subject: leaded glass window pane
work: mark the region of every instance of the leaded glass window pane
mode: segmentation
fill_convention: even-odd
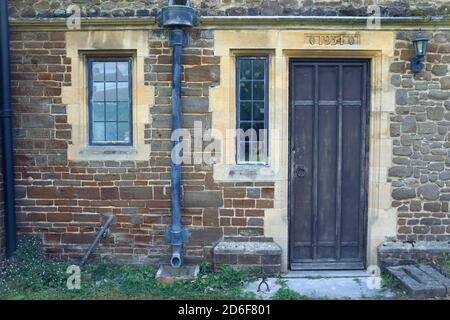
[[[268,58],[266,57],[237,57],[237,91],[236,95],[237,99],[237,163],[267,163],[267,151],[268,125]]]
[[[90,143],[93,145],[130,145],[132,141],[131,105],[132,101],[131,90],[131,59],[90,59],[88,64],[89,68],[89,119]]]

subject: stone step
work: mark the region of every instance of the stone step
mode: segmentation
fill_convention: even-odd
[[[195,265],[183,264],[180,268],[175,268],[170,265],[162,264],[159,268],[155,276],[156,281],[161,284],[172,284],[176,281],[189,281],[197,279],[199,271],[199,266]]]
[[[432,267],[428,265],[424,265],[422,264],[417,267],[426,273],[441,284],[446,288],[447,295],[450,295],[450,279],[446,277]]]
[[[407,293],[413,297],[419,298],[440,297],[450,294],[450,280],[430,266],[426,265],[402,265],[404,266],[387,267],[387,272],[400,281],[401,285],[406,289]]]

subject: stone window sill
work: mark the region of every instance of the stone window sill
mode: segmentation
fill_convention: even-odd
[[[137,160],[140,156],[139,151],[133,146],[87,146],[79,152],[80,160]]]

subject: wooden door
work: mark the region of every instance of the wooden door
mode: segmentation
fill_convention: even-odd
[[[290,192],[289,196],[290,218],[290,269],[363,269],[365,264],[368,158],[368,118],[369,112],[368,100],[369,88],[369,61],[344,59],[336,60],[321,59],[313,60],[298,59],[290,62]]]

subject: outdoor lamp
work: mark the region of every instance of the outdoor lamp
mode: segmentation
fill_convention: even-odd
[[[419,33],[417,37],[413,42],[415,50],[415,55],[411,60],[411,69],[413,73],[418,73],[422,71],[424,57],[426,53],[428,39],[427,38],[423,36],[421,31],[419,31]]]

